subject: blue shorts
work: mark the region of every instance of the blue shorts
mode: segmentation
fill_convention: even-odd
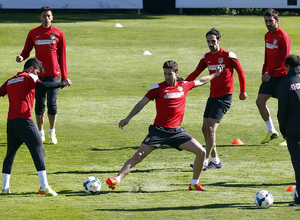
[[[149,128],[149,132],[148,134],[142,143],[151,146],[159,147],[162,145],[168,145],[175,148],[180,151],[183,150],[179,148],[180,145],[186,142],[191,140],[193,137],[185,132],[186,128],[168,128],[160,126],[154,125],[150,125]]]
[[[217,120],[219,124],[226,112],[230,109],[232,101],[232,94],[228,94],[223,96],[214,98],[209,97],[207,101],[206,106],[203,117],[206,118],[211,118]]]
[[[258,94],[265,94],[270,95],[275,98],[279,97],[278,96],[279,87],[280,83],[287,77],[272,77],[266,82],[262,82],[260,86]]]

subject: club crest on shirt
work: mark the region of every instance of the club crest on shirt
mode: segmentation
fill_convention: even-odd
[[[181,93],[183,91],[183,87],[182,86],[178,86],[178,89]]]
[[[149,136],[148,138],[147,136],[144,141],[147,142],[151,141],[150,140]]]
[[[218,62],[221,63],[223,63],[223,58],[221,56],[219,59],[218,57]]]
[[[55,39],[55,34],[51,34],[50,37],[52,40]]]
[[[275,38],[273,41],[273,44],[276,44],[277,42],[277,40]]]

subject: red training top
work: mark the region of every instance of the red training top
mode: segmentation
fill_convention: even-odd
[[[33,47],[35,48],[36,58],[42,62],[45,72],[38,75],[44,77],[62,77],[62,81],[63,80],[67,79],[66,51],[66,45],[64,32],[56,27],[52,25],[48,28],[44,28],[40,26],[31,30],[28,34],[23,51],[22,51],[21,55],[24,59],[24,60],[28,58]]]
[[[238,60],[236,55],[232,52],[224,50],[220,48],[219,52],[215,53],[207,52],[209,53],[204,54],[199,63],[197,67],[186,79],[188,81],[194,81],[207,66],[210,74],[215,74],[217,66],[221,64],[223,68],[223,72],[217,77],[212,80],[211,79],[210,96],[212,98],[220,97],[229,94],[233,94],[234,84],[234,78],[233,69],[236,69],[239,78],[240,88],[240,92],[246,92],[245,79],[245,75],[243,69]]]
[[[187,92],[195,86],[195,81],[189,82],[184,81],[178,82],[174,85],[170,85],[164,81],[165,82],[154,84],[145,96],[151,100],[155,99],[156,103],[156,108],[157,114],[155,119],[154,124],[155,125],[161,126],[169,128],[178,128],[182,122],[185,110],[186,98]]]
[[[39,80],[37,75],[31,74],[24,72],[19,72],[18,74],[5,82],[0,88],[0,95],[3,96],[8,95],[9,101],[9,105],[8,120],[11,119],[18,118],[33,119],[31,113],[33,108],[35,93],[35,88],[37,83],[42,81]]]
[[[286,75],[287,75],[286,69],[285,66],[285,60],[288,55],[289,55],[290,51],[291,40],[290,39],[287,33],[279,27],[272,33],[270,31],[266,33],[265,38],[265,58],[263,67],[262,71],[262,75],[266,74],[267,72],[269,73],[271,77],[282,77]]]

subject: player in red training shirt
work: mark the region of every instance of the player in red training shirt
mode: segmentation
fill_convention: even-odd
[[[1,194],[4,195],[10,194],[10,176],[15,156],[17,151],[22,144],[25,143],[30,152],[36,168],[39,177],[41,188],[39,189],[39,193],[51,196],[55,196],[58,194],[49,187],[46,173],[45,156],[45,152],[41,137],[40,137],[39,132],[32,118],[32,110],[34,101],[35,89],[40,87],[50,89],[61,88],[71,84],[71,80],[64,80],[61,82],[41,82],[37,76],[43,69],[42,63],[35,58],[31,58],[25,63],[23,72],[20,72],[15,76],[5,82],[0,88],[0,96],[8,95],[9,103],[9,108],[7,124],[7,153],[3,163],[2,171],[3,183],[3,188]]]
[[[17,56],[16,61],[21,62],[29,57],[34,46],[36,56],[43,64],[45,71],[40,73],[39,79],[44,82],[59,82],[60,80],[67,80],[66,49],[66,45],[64,32],[56,27],[52,25],[53,16],[51,7],[45,6],[41,8],[41,13],[40,20],[42,21],[42,25],[31,30],[28,34],[24,48],[21,54]],[[49,122],[50,126],[49,130],[50,144],[57,144],[55,129],[57,109],[56,100],[57,102],[58,89],[50,90],[40,88],[36,88],[36,99],[35,110],[38,128],[44,143],[45,140],[44,124],[45,112],[45,101],[47,96],[47,105]]]
[[[154,121],[154,124],[149,126],[149,132],[137,151],[123,166],[116,177],[117,178],[109,178],[105,181],[109,186],[109,188],[114,189],[121,179],[133,169],[135,165],[139,163],[154,150],[165,144],[180,150],[188,150],[196,155],[192,181],[189,186],[189,190],[194,190],[203,191],[208,189],[203,188],[199,181],[203,166],[205,155],[205,150],[199,142],[185,132],[185,128],[181,128],[179,127],[183,119],[185,108],[187,92],[191,89],[205,84],[220,74],[222,70],[221,66],[216,67],[215,73],[211,75],[203,77],[198,80],[189,82],[183,81],[177,81],[178,71],[178,64],[174,61],[166,61],[163,66],[165,80],[164,82],[155,84],[141,100],[136,104],[127,117],[119,122],[119,127],[122,128],[129,123],[132,117],[142,110],[145,105],[151,100],[156,100],[156,117]]]
[[[262,72],[262,82],[259,90],[257,99],[256,104],[263,120],[265,121],[268,131],[267,135],[261,142],[261,144],[265,144],[272,140],[277,138],[279,135],[275,128],[271,117],[270,112],[266,104],[270,97],[278,98],[279,86],[281,82],[287,75],[285,64],[285,58],[289,55],[290,51],[290,46],[291,42],[289,37],[287,33],[280,28],[278,23],[279,19],[278,16],[278,12],[273,9],[267,9],[264,14],[265,22],[268,31],[265,36],[265,58],[263,67]],[[277,144],[279,146],[286,146],[286,141],[284,140]]]
[[[221,35],[217,29],[213,28],[206,34],[207,43],[210,51],[203,56],[194,72],[193,72],[185,79],[188,81],[195,80],[204,69],[208,68],[209,74],[213,74],[215,72],[218,65],[222,65],[223,69],[223,73],[218,78],[211,80],[210,95],[206,103],[206,107],[203,118],[202,132],[203,132],[206,144],[206,157],[203,170],[214,168],[221,168],[221,162],[218,156],[216,148],[216,131],[218,126],[226,112],[228,111],[231,105],[234,83],[234,69],[237,71],[240,84],[240,92],[239,96],[240,100],[245,100],[247,97],[245,82],[245,75],[243,69],[234,53],[220,48]],[[210,154],[213,160],[209,163]]]

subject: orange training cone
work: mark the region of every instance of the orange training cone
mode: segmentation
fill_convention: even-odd
[[[231,144],[236,145],[244,145],[244,143],[239,139],[234,139],[231,143]]]
[[[286,190],[285,192],[292,192],[296,186],[292,185],[293,186],[289,186]]]

